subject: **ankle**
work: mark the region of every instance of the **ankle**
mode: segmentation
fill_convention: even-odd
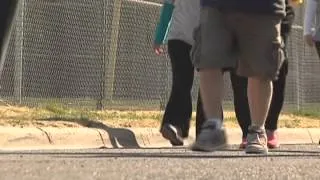
[[[278,131],[275,129],[267,129],[266,127],[266,132],[269,133],[276,133]]]
[[[211,123],[209,124],[214,124],[217,129],[221,129],[222,127],[222,121],[219,119],[215,118],[211,118],[206,121]]]
[[[266,131],[265,127],[262,125],[253,124],[249,126],[249,129],[256,130],[262,130]]]
[[[277,131],[275,130],[266,130],[266,133],[269,139],[272,139],[277,137]]]

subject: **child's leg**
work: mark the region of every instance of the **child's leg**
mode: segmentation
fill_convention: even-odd
[[[194,76],[194,69],[190,59],[190,55],[191,45],[179,40],[169,40],[168,45],[168,50],[171,62],[172,68],[172,87],[170,97],[166,107],[162,123],[162,127],[166,124],[170,124],[183,131],[180,135],[184,137],[188,136],[189,129],[191,116],[192,112],[192,105],[191,92]],[[170,140],[172,139],[168,138]]]

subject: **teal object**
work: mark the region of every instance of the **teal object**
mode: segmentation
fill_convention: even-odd
[[[172,2],[168,1],[165,1],[162,7],[161,13],[158,25],[157,26],[155,34],[155,38],[154,43],[157,44],[165,44],[169,28],[170,28],[172,15],[173,13],[174,6]]]

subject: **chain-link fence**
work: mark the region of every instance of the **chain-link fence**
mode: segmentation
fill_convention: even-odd
[[[155,27],[161,8],[160,0],[147,1],[133,0],[21,0],[17,18],[15,22],[2,75],[0,95],[2,99],[14,103],[18,103],[33,106],[54,102],[71,106],[95,108],[115,109],[163,109],[167,101],[171,88],[171,69],[168,57],[159,57],[154,54],[151,48]],[[314,50],[305,46],[302,37],[303,7],[296,10],[296,20],[289,44],[290,68],[287,80],[285,109],[299,109],[320,106],[320,77],[318,73],[320,69],[319,61]],[[225,103],[232,105],[232,94],[228,73],[225,77],[226,85]],[[192,94],[196,102],[199,83],[196,77]]]

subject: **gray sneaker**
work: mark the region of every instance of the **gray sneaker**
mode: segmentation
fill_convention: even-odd
[[[194,144],[191,146],[191,150],[196,151],[202,151],[209,152],[217,150],[225,147],[227,143],[226,135],[224,129],[220,128],[217,128],[215,123],[211,121],[206,121],[203,125],[200,133]]]
[[[268,153],[267,138],[266,133],[264,129],[256,129],[252,127],[250,127],[249,130],[247,137],[247,145],[245,151],[246,153],[251,154],[266,154]]]

